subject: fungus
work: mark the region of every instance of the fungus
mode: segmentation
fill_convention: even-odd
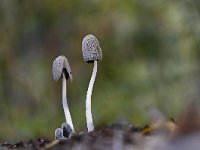
[[[72,129],[69,124],[65,122],[65,123],[62,124],[61,128],[57,128],[55,131],[55,139],[58,140],[63,140],[67,138],[71,137],[71,136],[73,133]]]
[[[69,79],[72,81],[72,74],[70,66],[68,61],[66,57],[64,56],[58,56],[53,62],[52,72],[54,80],[57,81],[61,78],[62,78],[62,100],[63,106],[66,122],[71,128],[74,133],[74,128],[71,117],[69,110],[68,104],[67,101],[67,93],[66,80]],[[54,134],[61,135],[60,130],[58,127],[55,132],[59,132]]]
[[[55,139],[58,140],[64,139],[63,132],[64,131],[60,128],[57,128],[55,131]]]
[[[63,136],[66,138],[71,137],[72,133],[73,135],[73,130],[72,129],[68,123],[63,123],[62,126]]]
[[[92,75],[90,80],[87,92],[86,99],[86,120],[87,124],[88,132],[90,132],[94,130],[93,119],[91,109],[91,99],[93,87],[95,81],[97,70],[97,61],[100,61],[102,58],[102,51],[100,47],[99,42],[95,36],[93,35],[87,35],[87,36],[83,38],[82,44],[82,48],[83,58],[86,63],[92,63],[94,64],[93,69]]]

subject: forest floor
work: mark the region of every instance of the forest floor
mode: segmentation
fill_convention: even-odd
[[[190,104],[178,120],[171,119],[167,120],[163,118],[157,118],[152,124],[146,125],[143,127],[137,127],[131,124],[124,122],[119,122],[107,127],[103,127],[92,132],[88,133],[82,133],[73,135],[71,138],[65,140],[59,141],[55,140],[51,141],[46,139],[42,139],[40,138],[26,142],[21,141],[14,144],[11,144],[5,141],[0,141],[0,150],[8,150],[12,149],[21,150],[44,150],[48,149],[53,150],[91,150],[89,149],[96,150],[200,150],[200,111],[198,105]]]

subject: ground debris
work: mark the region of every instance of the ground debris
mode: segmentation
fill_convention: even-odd
[[[10,144],[6,141],[0,141],[0,150],[7,150],[14,149],[19,150],[23,149],[30,150],[44,150],[48,149],[53,150],[91,150],[89,149],[96,150],[154,150],[195,150],[200,149],[200,141],[199,143],[200,135],[200,111],[198,106],[194,104],[189,104],[185,111],[179,119],[175,121],[174,119],[158,119],[151,124],[148,124],[142,127],[139,127],[132,124],[118,122],[106,127],[99,128],[94,131],[89,133],[85,132],[80,132],[82,133],[72,135],[69,139],[59,141],[55,140],[52,141],[45,139],[40,138],[26,142],[21,141],[14,144]]]

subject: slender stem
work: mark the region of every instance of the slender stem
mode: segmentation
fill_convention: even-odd
[[[88,132],[90,132],[94,130],[93,119],[91,109],[91,99],[93,87],[95,81],[97,70],[97,61],[94,61],[94,65],[92,74],[89,85],[87,92],[86,99],[86,120],[87,124]]]
[[[69,124],[73,131],[74,133],[74,128],[71,117],[69,110],[68,104],[67,101],[67,94],[66,79],[64,72],[62,75],[62,80],[63,78],[62,83],[62,99],[64,112],[67,124],[68,123]]]

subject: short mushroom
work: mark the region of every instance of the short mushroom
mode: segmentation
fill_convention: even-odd
[[[63,136],[66,138],[72,137],[70,136],[73,134],[73,130],[72,129],[68,123],[63,123],[62,126]]]
[[[62,124],[61,128],[57,128],[55,131],[55,139],[58,140],[64,140],[71,137],[73,134],[72,128],[71,128],[69,124],[65,122],[65,123]]]
[[[64,131],[60,128],[57,128],[55,131],[55,139],[58,140],[64,139],[63,132]]]
[[[100,61],[102,58],[102,51],[100,47],[99,42],[95,36],[93,35],[87,35],[87,36],[83,38],[82,44],[82,48],[83,58],[86,63],[94,63],[92,75],[90,80],[87,92],[86,99],[86,120],[87,124],[88,132],[90,132],[94,130],[93,119],[91,109],[91,99],[93,87],[95,81],[97,70],[97,61]]]
[[[63,106],[66,122],[71,128],[74,133],[74,128],[71,117],[69,110],[68,104],[67,101],[67,93],[66,80],[69,79],[72,81],[73,80],[72,78],[72,74],[70,66],[68,61],[66,57],[64,56],[60,56],[56,58],[53,62],[52,72],[54,80],[57,81],[61,78],[62,78],[62,100]],[[59,130],[58,130],[59,132],[61,131]]]

